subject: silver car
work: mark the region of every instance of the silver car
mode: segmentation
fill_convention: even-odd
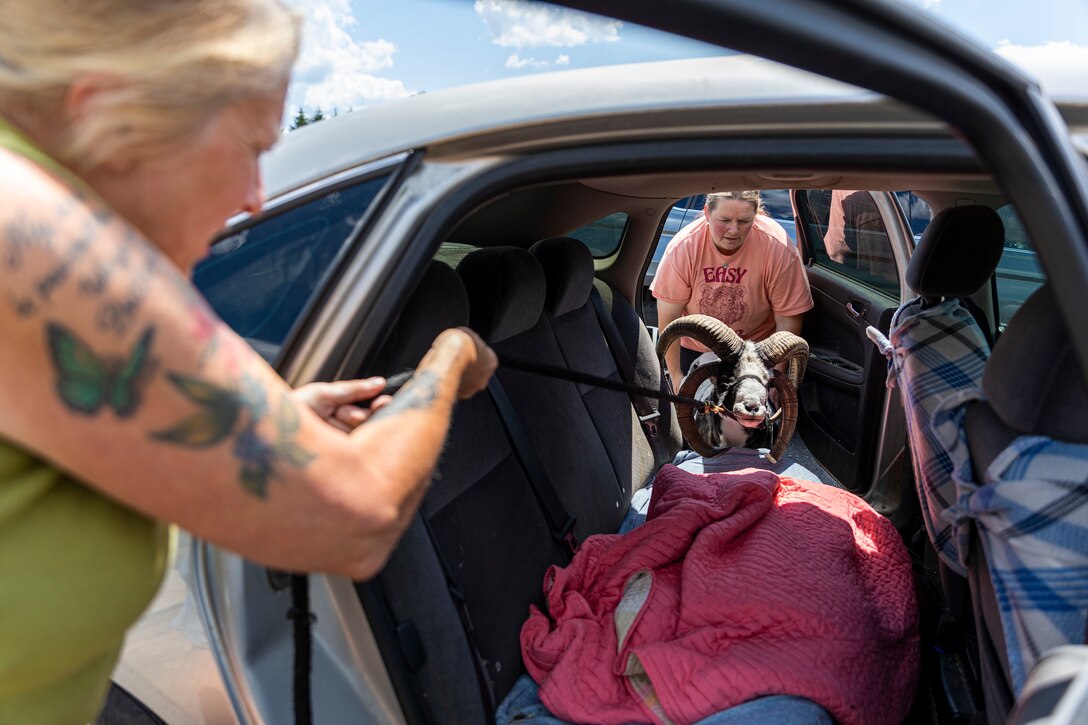
[[[990,282],[973,295],[984,326],[998,335],[1030,290],[1047,280],[1083,377],[1088,371],[1088,326],[1079,323],[1088,276],[1088,104],[1049,102],[1037,86],[995,56],[915,13],[881,0],[829,4],[816,0],[766,0],[756,3],[674,1],[666,14],[650,3],[567,0],[564,5],[663,29],[753,54],[578,70],[434,92],[347,114],[291,132],[264,162],[268,203],[260,215],[235,221],[194,274],[196,283],[227,322],[293,383],[397,372],[410,364],[413,333],[460,320],[450,306],[417,307],[420,296],[447,283],[434,267],[455,268],[480,249],[521,248],[555,236],[581,240],[590,248],[596,278],[636,356],[648,340],[645,285],[676,222],[678,203],[719,187],[774,190],[780,207],[798,210],[792,234],[806,267],[816,304],[803,323],[813,357],[803,386],[798,444],[827,481],[863,496],[909,539],[920,527],[902,405],[885,387],[886,361],[865,336],[868,325],[887,331],[892,311],[915,295],[905,275],[919,233],[896,191],[924,201],[934,214],[968,201],[997,210],[1006,221],[1007,269],[1021,269],[1016,285]],[[194,542],[161,598],[133,633],[116,677],[115,706],[137,701],[169,722],[292,722],[294,698],[308,690],[316,722],[486,722],[522,672],[516,626],[538,596],[545,567],[559,556],[510,439],[482,434],[484,418],[468,401],[455,414],[450,442],[420,517],[383,573],[369,583],[310,575],[312,671],[297,677],[290,579],[202,542]],[[580,515],[581,535],[611,532],[658,462],[629,400],[586,396],[588,408],[619,405],[621,440],[575,439],[541,410],[519,410],[542,463],[554,479],[601,471],[619,481],[616,507],[594,520]],[[919,723],[985,716],[980,674],[970,667],[974,625],[958,622],[959,650],[926,658],[914,715]],[[826,200],[835,189],[864,194],[876,224],[861,231],[877,249],[868,267],[828,255]],[[468,294],[488,297],[501,292],[484,284]]]

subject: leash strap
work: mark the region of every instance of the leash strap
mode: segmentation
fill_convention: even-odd
[[[706,410],[708,403],[690,397],[678,395],[663,391],[651,389],[637,385],[596,376],[566,368],[533,362],[497,353],[500,366],[521,371],[593,386],[634,395],[640,395],[674,403],[684,404],[718,414],[729,415],[724,410]],[[408,370],[388,377],[386,385],[378,395],[394,395],[413,377],[415,370]]]

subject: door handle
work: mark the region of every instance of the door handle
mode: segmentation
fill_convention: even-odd
[[[861,318],[867,310],[867,305],[861,302],[860,307],[855,301],[851,301],[845,304],[846,311],[850,317],[856,320]]]

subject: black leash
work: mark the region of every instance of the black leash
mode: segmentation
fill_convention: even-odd
[[[659,390],[652,389],[621,381],[609,379],[562,367],[533,362],[496,353],[501,367],[598,387],[628,394],[640,395],[670,402],[688,405],[701,410],[706,414],[715,414],[733,417],[729,411],[708,402]],[[388,377],[385,388],[381,391],[380,395],[393,395],[411,379],[415,371],[408,370]]]

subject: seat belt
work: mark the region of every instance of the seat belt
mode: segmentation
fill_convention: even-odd
[[[624,343],[618,327],[595,285],[590,292],[599,322],[620,375],[627,383],[638,384],[634,363],[627,347]],[[638,417],[644,433],[653,451],[655,464],[654,469],[672,460],[659,430],[660,413],[656,406],[656,402],[637,394],[629,393],[629,397]],[[658,381],[663,391],[664,381],[663,377]]]
[[[452,570],[432,529],[425,515],[420,511],[416,513],[429,539],[443,573],[448,591],[458,613],[464,635],[471,654],[480,692],[481,700],[487,724],[493,723],[497,706],[494,695],[494,689],[487,673],[482,655],[476,643],[473,625],[468,610],[466,600],[455,579]]]
[[[570,559],[580,545],[573,531],[576,520],[564,507],[552,483],[524,431],[520,420],[509,398],[496,377],[492,376],[488,384],[488,391],[498,411],[504,427],[526,474],[544,514],[548,520],[552,537],[562,546]]]

